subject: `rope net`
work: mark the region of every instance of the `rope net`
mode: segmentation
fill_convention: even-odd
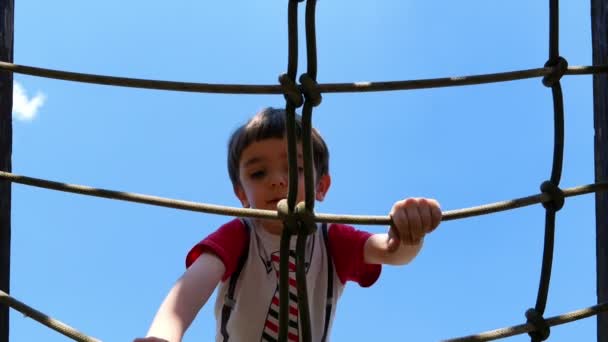
[[[391,217],[344,215],[315,213],[312,144],[311,137],[313,108],[321,104],[323,93],[391,91],[468,85],[509,81],[541,77],[543,85],[551,89],[554,115],[554,139],[552,168],[549,179],[540,185],[540,193],[521,198],[443,212],[443,221],[459,219],[519,208],[541,203],[545,209],[545,230],[542,266],[535,306],[525,312],[526,323],[445,341],[488,341],[528,333],[532,342],[541,342],[549,337],[550,327],[571,322],[608,311],[608,302],[549,318],[544,318],[551,275],[556,212],[564,206],[565,198],[608,190],[608,182],[601,182],[565,189],[559,188],[562,171],[564,142],[564,114],[563,97],[560,80],[565,75],[582,75],[608,73],[608,65],[569,67],[567,60],[559,55],[559,0],[549,0],[549,55],[546,64],[541,68],[491,74],[418,80],[321,84],[316,83],[317,67],[315,16],[316,0],[307,0],[305,11],[305,30],[307,69],[296,81],[298,69],[298,4],[304,0],[288,0],[288,59],[287,72],[278,78],[279,85],[253,85],[190,83],[129,78],[77,73],[19,65],[0,61],[0,69],[9,72],[56,79],[116,86],[191,92],[242,94],[282,94],[285,98],[289,175],[289,187],[287,199],[280,202],[276,211],[229,207],[77,185],[29,177],[0,171],[0,180],[54,190],[184,210],[222,215],[283,220],[284,228],[281,238],[279,340],[287,341],[288,301],[288,259],[289,241],[293,235],[297,236],[296,251],[296,272],[302,341],[311,342],[310,323],[304,261],[305,243],[307,236],[315,231],[317,222],[377,225],[391,225]],[[0,290],[0,302],[76,341],[98,341],[30,307]],[[302,106],[302,140],[305,187],[305,202],[296,203],[297,193],[297,143],[295,133],[295,110]]]

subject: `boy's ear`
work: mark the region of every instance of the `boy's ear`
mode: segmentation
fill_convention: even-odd
[[[329,174],[325,174],[319,178],[316,188],[316,194],[315,198],[319,201],[323,201],[328,190],[329,190],[331,183],[331,178]]]
[[[250,206],[245,193],[243,189],[240,185],[236,185],[233,187],[234,191],[235,194],[240,201],[242,205],[244,208],[248,208]]]

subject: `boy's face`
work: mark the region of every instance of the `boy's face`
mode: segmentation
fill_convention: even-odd
[[[272,138],[253,142],[243,150],[239,163],[239,176],[240,184],[234,187],[235,193],[244,207],[259,209],[276,210],[278,202],[288,196],[288,176],[287,138]],[[301,145],[298,143],[298,182],[297,203],[304,201],[305,196],[302,151]],[[324,175],[317,179],[315,171],[315,196],[316,200],[322,201],[330,185],[330,175]],[[272,233],[280,234],[282,228],[282,222],[278,220],[262,220],[265,228]]]

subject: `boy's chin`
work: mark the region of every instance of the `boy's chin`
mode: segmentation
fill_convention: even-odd
[[[281,220],[267,219],[261,219],[257,220],[258,224],[271,234],[275,234],[280,235],[283,229],[283,223]]]

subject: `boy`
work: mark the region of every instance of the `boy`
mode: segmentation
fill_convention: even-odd
[[[139,338],[134,342],[179,342],[194,318],[219,283],[219,289],[215,309],[217,323],[216,341],[276,341],[278,334],[278,268],[280,235],[283,228],[282,221],[266,219],[234,219],[224,225],[192,248],[186,258],[187,270],[170,291],[157,313],[146,338]],[[379,276],[382,264],[402,265],[411,261],[421,248],[424,235],[435,229],[440,224],[441,212],[438,203],[433,199],[409,198],[395,203],[390,212],[393,223],[386,234],[371,234],[340,223],[322,227],[308,237],[305,259],[312,341],[326,341],[337,302],[347,281],[354,281],[364,287],[371,286]],[[287,145],[285,134],[285,111],[268,107],[260,112],[233,133],[228,146],[228,168],[235,194],[245,208],[276,210],[277,203],[288,194]],[[328,148],[317,130],[312,131],[316,200],[323,201],[331,184]],[[299,341],[299,326],[294,272],[290,272],[290,290],[288,341]],[[302,147],[298,143],[298,169],[299,173],[297,203],[304,201],[304,185],[302,167]],[[299,116],[297,122],[297,138],[300,143],[302,127]],[[290,270],[295,261],[290,256]]]

